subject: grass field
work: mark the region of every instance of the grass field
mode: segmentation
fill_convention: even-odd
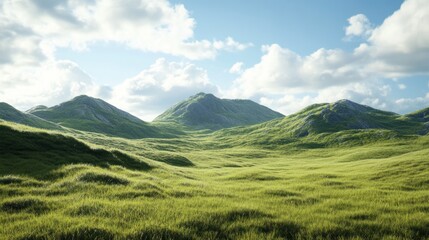
[[[308,144],[279,145],[274,148],[265,148],[259,145],[245,144],[233,144],[216,136],[202,133],[168,139],[128,140],[81,132],[69,132],[67,137],[44,133],[14,124],[0,123],[0,239],[429,239],[429,136],[390,137],[385,140],[363,142],[355,146],[334,144],[321,147]],[[60,141],[62,147],[52,146]]]

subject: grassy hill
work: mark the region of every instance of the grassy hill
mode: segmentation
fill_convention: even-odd
[[[61,126],[58,125],[40,118],[31,114],[21,112],[10,105],[6,103],[0,102],[0,119],[7,121],[18,123],[34,127],[46,129],[51,129],[60,130]]]
[[[126,139],[88,132],[67,132],[67,134],[26,127],[12,123],[0,122],[0,239],[243,239],[395,239],[428,239],[429,235],[429,148],[429,135],[424,135],[425,122],[410,116],[381,111],[347,101],[340,101],[335,103],[313,105],[291,116],[251,126],[225,129],[212,133],[201,131],[189,131],[177,138],[158,138]]]
[[[201,135],[189,137],[184,141],[170,139],[161,143],[156,139],[133,140],[88,134],[87,141],[114,148],[119,146],[122,152],[93,148],[71,137],[23,128],[4,123],[0,128],[0,238],[9,239],[426,239],[429,235],[429,189],[428,136],[422,136],[411,139],[396,139],[358,146],[267,150],[253,146],[245,147],[226,146],[216,149],[208,149],[213,143],[210,137]],[[157,153],[151,146],[157,147],[161,145],[165,154],[174,154],[178,152],[194,164],[186,166],[144,161],[140,155]]]
[[[281,117],[283,117],[283,115],[266,107],[249,100],[240,100],[220,99],[211,94],[199,93],[177,104],[159,116],[153,121],[158,122],[175,122],[196,129],[209,129],[213,130],[232,127],[234,126],[249,125],[259,123]]]
[[[268,146],[295,143],[311,143],[322,146],[333,142],[340,143],[342,142],[351,145],[364,142],[384,140],[399,136],[414,135],[425,135],[429,130],[429,125],[417,119],[389,112],[379,110],[347,100],[341,100],[334,103],[314,104],[296,113],[281,119],[277,119],[248,127],[240,127],[218,131],[214,134],[220,142],[228,142],[238,144],[256,144]]]
[[[137,169],[142,170],[150,168],[146,163],[133,159],[118,151],[109,151],[101,149],[94,149],[70,136],[66,136],[55,133],[50,133],[28,129],[23,129],[18,125],[12,125],[5,123],[0,123],[0,149],[3,149],[0,153],[0,159],[1,163],[0,170],[0,175],[15,174],[46,178],[52,172],[56,169],[66,165],[75,164],[89,164],[102,167],[107,168],[111,165],[118,165],[132,169]]]
[[[102,100],[82,95],[56,106],[49,108],[43,107],[37,107],[29,110],[30,113],[39,117],[59,124],[63,126],[80,130],[107,134],[120,137],[131,138],[156,137],[167,137],[169,134],[162,131],[158,128],[147,123],[132,115],[113,106]]]
[[[429,122],[429,108],[425,108],[409,114],[406,114],[405,116],[414,120],[422,122]]]

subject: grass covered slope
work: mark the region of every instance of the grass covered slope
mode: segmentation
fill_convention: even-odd
[[[63,126],[80,130],[107,134],[120,137],[131,138],[156,137],[165,137],[169,135],[164,133],[160,129],[147,123],[132,115],[113,106],[102,100],[82,95],[56,106],[49,108],[45,108],[41,107],[30,109],[29,113],[33,114],[39,117],[59,124]]]
[[[429,239],[429,135],[418,135],[426,123],[408,117],[381,111],[346,101],[336,103],[313,105],[294,115],[254,126],[225,129],[209,134],[202,132],[191,132],[178,138],[163,139],[159,138],[131,139],[116,138],[94,133],[70,132],[73,137],[25,127],[10,123],[0,123],[0,239],[277,239]],[[104,146],[98,149],[92,148],[87,145]],[[301,135],[302,130],[307,130],[308,134]]]
[[[413,139],[397,140],[361,146],[309,149],[264,150],[253,147],[240,148],[236,147],[210,150],[201,147],[190,149],[175,142],[171,147],[195,164],[190,167],[163,165],[148,171],[140,171],[124,164],[98,165],[96,161],[85,163],[77,162],[44,169],[46,177],[38,178],[31,174],[11,172],[0,175],[0,236],[6,239],[426,239],[429,235],[429,188],[428,135]],[[144,140],[121,140],[105,137],[103,141],[105,145],[121,144],[123,150],[133,156],[143,151],[138,148]],[[72,151],[75,140],[54,136],[60,138],[57,142],[69,147],[70,156],[86,150]],[[40,137],[34,138],[27,136],[26,146],[31,147],[32,143],[39,149],[50,145],[37,142]],[[14,154],[31,161],[36,156],[34,152],[21,150]],[[3,169],[10,158],[0,154],[0,164]],[[195,143],[204,141],[211,146],[209,138],[197,138]],[[75,159],[87,159],[82,154]],[[42,137],[42,142],[50,142]],[[88,149],[90,155],[95,153]],[[27,135],[31,133],[19,132]]]
[[[406,114],[405,117],[407,117],[417,121],[425,122],[429,122],[429,108],[425,108],[409,114]]]
[[[131,169],[145,170],[150,166],[144,162],[134,159],[118,151],[108,151],[101,149],[94,149],[79,141],[72,137],[62,135],[24,129],[18,125],[12,125],[5,123],[0,123],[0,175],[16,174],[30,176],[38,178],[48,177],[53,171],[65,165],[76,164],[89,164],[105,168],[107,168],[111,165],[119,165]]]
[[[221,142],[230,142],[230,144],[247,144],[280,145],[295,142],[311,142],[322,145],[334,141],[356,140],[350,142],[351,144],[361,142],[361,140],[385,140],[396,136],[415,135],[425,135],[429,130],[429,126],[423,122],[416,119],[394,113],[379,110],[347,100],[341,100],[334,103],[314,104],[292,115],[282,118],[247,127],[241,127],[222,130],[213,135]]]
[[[169,109],[154,120],[156,122],[176,122],[195,129],[209,129],[213,130],[238,126],[255,124],[281,117],[283,117],[283,115],[266,107],[249,100],[238,100],[220,99],[211,94],[199,93],[176,105]]]
[[[10,105],[6,103],[0,102],[0,119],[21,124],[39,128],[55,130],[60,130],[61,128],[59,125],[52,123],[33,115],[28,113],[24,113],[16,109]]]

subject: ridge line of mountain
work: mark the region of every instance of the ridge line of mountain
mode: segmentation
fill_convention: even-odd
[[[285,116],[253,101],[242,99],[220,99],[212,94],[198,93],[173,106],[160,115],[151,123],[146,122],[100,99],[82,95],[52,107],[38,105],[24,112],[18,110],[6,103],[0,103],[0,119],[40,128],[59,130],[63,127],[127,138],[164,137],[172,137],[183,134],[183,129],[199,130],[203,129],[216,130],[235,127],[247,128],[253,131],[258,128],[268,132],[276,131],[280,134],[297,137],[304,137],[311,134],[328,133],[346,130],[365,129],[387,129],[403,134],[426,134],[429,130],[429,108],[422,109],[411,113],[401,115],[396,113],[380,110],[345,99],[330,103],[313,104],[293,114]]]

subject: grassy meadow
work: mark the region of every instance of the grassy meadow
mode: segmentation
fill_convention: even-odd
[[[0,127],[0,239],[429,239],[429,136],[392,137],[350,145],[328,144],[322,147],[307,142],[278,144],[273,146],[250,144],[242,138],[242,145],[216,135],[202,132],[182,136],[178,138],[131,140],[78,131],[58,133],[39,130],[3,122]]]

